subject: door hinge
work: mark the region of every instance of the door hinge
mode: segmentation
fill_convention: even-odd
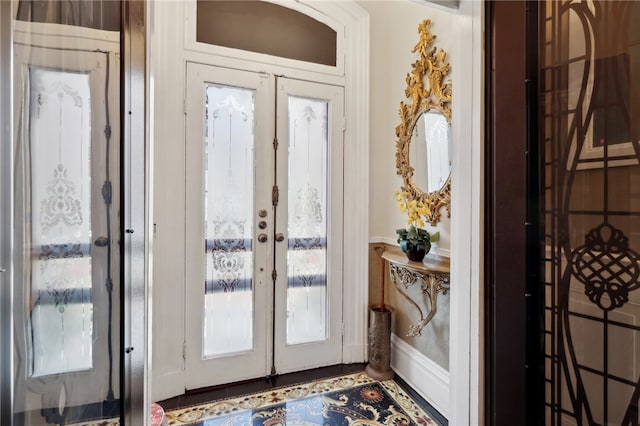
[[[183,111],[184,115],[187,115],[187,99],[185,99],[187,98],[183,99]]]
[[[340,330],[342,336],[344,336],[345,326],[344,328],[344,323],[341,323]]]
[[[112,202],[112,185],[111,181],[107,180],[103,184],[101,191],[104,203],[109,206]]]
[[[187,344],[185,340],[183,343],[183,354],[182,352],[183,361],[187,362],[186,361],[186,352]]]
[[[277,279],[277,271],[274,269],[272,272],[272,280],[275,282]]]
[[[277,185],[274,185],[272,189],[272,204],[273,206],[277,206],[278,205],[279,197],[279,189]]]
[[[273,141],[273,145],[274,151],[277,151],[279,143],[277,137],[274,137]]]

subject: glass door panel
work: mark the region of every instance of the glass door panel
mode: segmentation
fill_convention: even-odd
[[[91,206],[91,93],[88,73],[73,73],[32,67],[29,71],[29,113],[30,133],[29,144],[31,177],[32,221],[30,237],[33,256],[31,264],[31,289],[34,306],[32,310],[31,329],[33,345],[33,377],[92,368],[93,310],[91,295]]]
[[[204,176],[206,271],[203,349],[203,357],[221,355],[252,350],[254,321],[253,314],[253,280],[254,166],[254,131],[255,127],[254,112],[255,90],[210,84],[206,89],[205,107],[206,113],[204,145]]]
[[[640,240],[640,71],[640,3],[635,1],[568,1],[539,2],[540,28],[539,62],[540,66],[540,145],[544,160],[543,166],[545,249],[544,254],[546,425],[638,425],[640,421],[638,406],[640,399]]]
[[[327,253],[326,249],[327,235],[327,196],[328,102],[324,100],[311,99],[294,96],[288,96],[289,111],[288,206],[288,241],[287,262],[288,268],[286,341],[288,345],[327,340]]]

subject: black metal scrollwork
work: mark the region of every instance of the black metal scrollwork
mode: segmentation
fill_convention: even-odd
[[[621,230],[607,224],[603,224],[589,231],[585,238],[585,244],[577,248],[572,252],[571,261],[571,274],[585,286],[585,293],[591,302],[597,305],[603,310],[608,311],[621,307],[629,300],[628,296],[630,292],[640,287],[638,280],[640,269],[638,265],[640,255],[629,248],[628,239]]]

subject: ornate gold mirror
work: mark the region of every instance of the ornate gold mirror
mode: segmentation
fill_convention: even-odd
[[[400,111],[401,122],[396,128],[397,143],[396,160],[397,174],[403,177],[402,192],[408,201],[414,201],[429,209],[425,219],[432,225],[436,225],[441,218],[440,208],[446,206],[450,218],[451,182],[450,176],[451,162],[451,106],[452,92],[451,81],[443,81],[450,71],[450,64],[446,62],[446,52],[431,45],[437,37],[429,32],[431,21],[426,19],[417,27],[421,38],[411,52],[418,52],[419,57],[412,65],[412,71],[406,75],[407,88],[404,93],[409,100],[400,103]]]

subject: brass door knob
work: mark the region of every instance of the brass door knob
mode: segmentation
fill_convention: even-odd
[[[267,242],[268,238],[267,234],[263,233],[262,233],[258,235],[258,241],[262,243],[263,243]]]
[[[275,240],[278,242],[280,242],[284,241],[284,237],[283,233],[277,233],[275,236]]]
[[[94,245],[100,247],[104,247],[108,245],[109,243],[109,241],[107,237],[102,236],[95,239],[97,240],[94,241]]]

